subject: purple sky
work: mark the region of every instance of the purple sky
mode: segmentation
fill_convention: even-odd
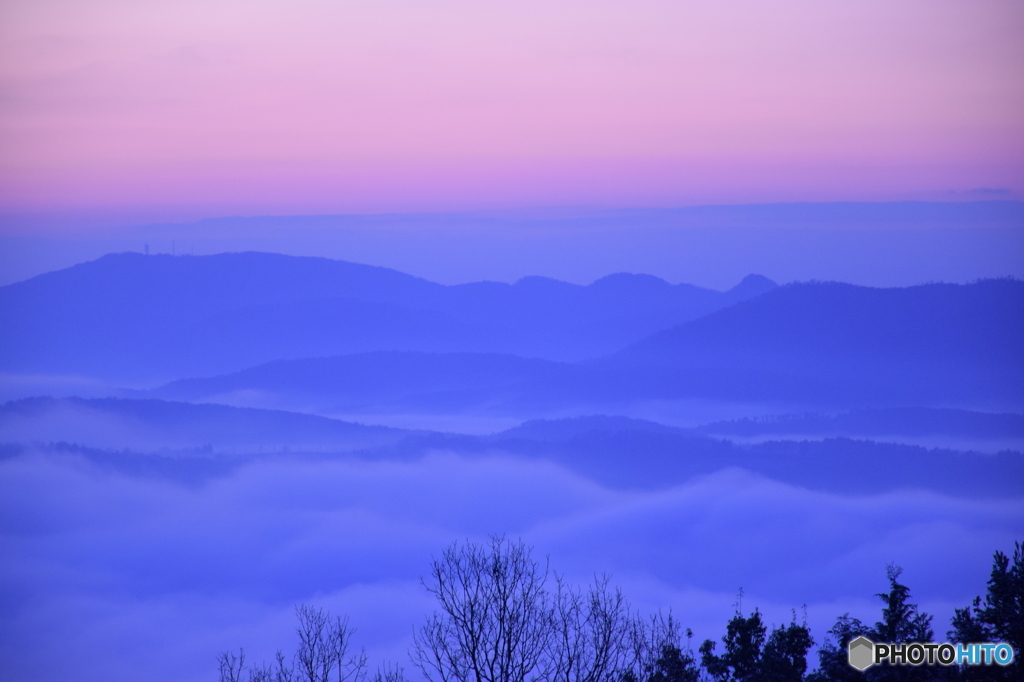
[[[980,189],[1000,190],[1000,198],[1020,198],[1024,189],[1024,40],[1024,6],[1015,0],[824,3],[813,0],[710,2],[631,1],[486,3],[396,0],[368,3],[327,1],[11,0],[0,8],[0,212],[131,210],[154,220],[236,215],[500,208],[528,206],[659,206],[715,203],[956,198]]]
[[[779,280],[836,279],[879,287],[1024,274],[1024,8],[1020,0],[686,0],[492,0],[5,0],[0,3],[0,286],[119,250],[196,254],[254,249],[380,264],[445,283],[546,275],[584,284],[623,269],[726,290],[754,271]],[[475,459],[440,450],[415,461],[254,461],[201,487],[118,473],[73,456],[41,452],[0,458],[0,602],[0,668],[10,679],[212,679],[217,650],[245,645],[257,659],[291,643],[293,605],[307,600],[350,615],[372,657],[404,662],[412,631],[432,606],[416,580],[449,541],[501,532],[526,539],[575,582],[607,570],[643,611],[672,607],[701,637],[721,635],[739,587],[775,624],[804,604],[817,641],[843,611],[874,621],[886,563],[897,562],[942,637],[952,611],[983,591],[993,549],[1011,550],[1024,518],[1021,499],[970,499],[917,490],[866,496],[821,493],[730,469],[658,492],[613,490],[549,463],[520,460],[498,451]],[[88,378],[2,376],[0,387],[66,383],[89,390]]]

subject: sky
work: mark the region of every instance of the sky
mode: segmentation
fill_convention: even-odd
[[[61,215],[68,230],[84,215],[130,216],[136,222],[255,215],[474,210],[562,206],[622,207],[815,201],[943,200],[1024,197],[1024,41],[1024,6],[1014,0],[864,0],[853,4],[807,0],[672,1],[524,2],[260,0],[11,0],[0,6],[0,215]]]
[[[546,275],[584,285],[613,272],[632,271],[723,290],[754,272],[785,282],[834,279],[875,287],[1024,275],[1024,4],[1017,0],[490,0],[3,0],[0,4],[0,287],[119,250],[202,255],[244,249],[321,256],[386,266],[446,284]],[[886,564],[896,562],[942,638],[952,611],[984,592],[993,550],[1011,551],[1024,517],[1021,499],[976,499],[914,489],[874,495],[825,493],[731,469],[658,490],[614,490],[549,462],[433,451],[411,461],[253,460],[198,486],[110,469],[71,453],[31,448],[19,457],[0,449],[0,666],[11,679],[212,679],[216,652],[244,645],[257,660],[292,645],[294,605],[305,600],[347,615],[376,662],[404,658],[412,632],[433,606],[419,582],[432,556],[456,538],[479,540],[496,531],[523,538],[576,583],[607,570],[641,611],[671,607],[700,638],[721,636],[739,590],[776,625],[804,606],[817,641],[844,611],[875,622]],[[67,382],[86,393],[88,377],[3,377],[2,381]]]

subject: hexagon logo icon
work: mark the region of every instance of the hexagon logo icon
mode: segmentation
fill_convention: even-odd
[[[873,664],[874,652],[874,643],[862,635],[848,643],[848,661],[851,666],[859,671],[863,671]]]

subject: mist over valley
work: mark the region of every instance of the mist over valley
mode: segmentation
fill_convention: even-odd
[[[544,278],[445,286],[383,268],[323,259],[254,253],[170,257],[122,253],[0,288],[0,366],[5,402],[0,408],[0,474],[5,497],[6,640],[31,650],[18,669],[63,670],[30,640],[39,627],[55,628],[78,656],[107,655],[130,631],[142,650],[175,657],[156,666],[171,679],[206,679],[210,655],[243,639],[269,660],[273,640],[287,637],[293,604],[316,601],[348,615],[372,657],[402,661],[410,630],[430,607],[416,582],[432,555],[454,539],[502,534],[527,540],[579,583],[595,570],[610,573],[641,611],[668,607],[701,636],[714,636],[738,591],[776,622],[804,603],[812,630],[823,634],[842,611],[869,614],[887,563],[903,565],[923,608],[947,618],[983,579],[988,554],[1021,534],[1024,508],[1024,283],[1011,279],[879,289],[824,281],[780,285],[754,274],[722,292],[634,274],[612,274],[585,286]],[[124,677],[154,667],[130,656],[118,658]],[[66,629],[89,622],[88,638]],[[743,556],[759,553],[756,572]]]

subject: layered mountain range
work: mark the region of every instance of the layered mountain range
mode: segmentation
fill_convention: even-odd
[[[146,256],[125,252],[0,288],[0,371],[82,374],[123,382],[148,382],[230,371],[273,360],[374,351],[487,352],[572,361],[607,354],[665,328],[691,320],[776,287],[764,277],[750,276],[729,292],[668,283],[652,276],[617,274],[583,287],[541,277],[525,278],[511,285],[489,281],[448,287],[388,269],[325,259],[258,253],[225,254],[200,257]]]
[[[1024,282],[1009,279],[882,289],[830,282],[779,285],[753,274],[725,293],[639,275],[615,274],[583,286],[543,278],[444,286],[388,269],[322,259],[243,252],[201,258],[118,254],[0,288],[0,371],[7,381],[68,376],[106,386],[106,398],[23,396],[0,407],[0,456],[18,456],[28,448],[70,453],[133,472],[154,470],[192,481],[223,472],[248,457],[271,456],[410,458],[441,451],[472,457],[495,455],[544,458],[613,486],[663,486],[730,466],[805,485],[847,491],[878,491],[916,485],[963,494],[1016,494],[1020,489],[1024,416]],[[467,417],[494,419],[490,428],[467,430],[447,426]],[[414,428],[394,415],[427,415]],[[850,461],[849,476],[835,476]]]
[[[617,274],[583,287],[540,277],[509,284],[486,282],[446,287],[388,269],[322,259],[246,253],[201,257],[116,255],[0,288],[0,371],[12,374],[72,375],[155,389],[155,397],[203,401],[226,395],[274,395],[327,410],[465,410],[487,406],[533,414],[539,409],[692,398],[851,407],[910,405],[1011,408],[1024,404],[1024,283],[1010,279],[883,289],[820,281],[780,286],[754,275],[727,292],[671,284],[650,276]]]

